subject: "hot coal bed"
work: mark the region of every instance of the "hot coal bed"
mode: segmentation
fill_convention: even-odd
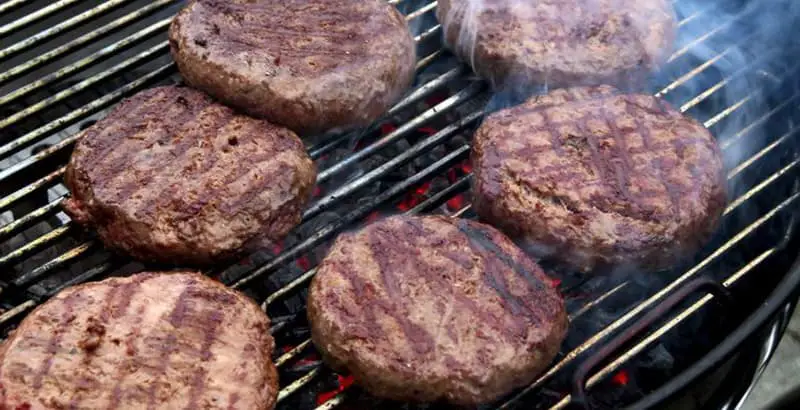
[[[647,88],[706,125],[718,139],[726,161],[729,201],[722,224],[711,242],[693,258],[668,272],[641,272],[633,268],[591,276],[555,270],[571,318],[570,333],[553,365],[533,383],[485,409],[589,407],[597,409],[626,407],[713,408],[738,404],[776,345],[796,301],[800,272],[792,267],[799,246],[794,229],[798,198],[797,118],[798,114],[797,49],[791,35],[798,9],[791,1],[726,3],[676,1],[675,6],[679,25],[678,46],[662,71],[656,74]],[[0,278],[0,324],[5,335],[32,309],[65,286],[150,268],[104,251],[90,233],[81,231],[61,211],[60,202],[67,193],[60,178],[78,133],[122,98],[156,84],[181,83],[168,53],[165,29],[182,1],[113,0],[105,2],[10,1],[0,4],[0,266],[4,273]],[[492,94],[481,80],[442,47],[440,28],[434,16],[435,1],[402,0],[394,2],[406,15],[417,37],[420,57],[415,87],[374,126],[349,133],[322,135],[305,141],[320,171],[317,189],[301,224],[281,245],[255,253],[232,266],[220,266],[206,272],[261,302],[272,320],[281,385],[278,409],[440,408],[439,404],[415,405],[380,401],[359,390],[347,374],[336,374],[323,365],[311,344],[305,314],[306,286],[336,234],[397,213],[435,213],[471,219],[469,146],[472,132],[486,113],[512,103],[520,95]]]

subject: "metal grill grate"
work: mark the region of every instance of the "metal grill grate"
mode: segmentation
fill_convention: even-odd
[[[26,313],[65,286],[139,270],[142,265],[104,252],[93,238],[77,229],[59,209],[66,191],[60,182],[68,156],[80,130],[122,98],[156,83],[180,82],[169,56],[165,30],[181,2],[169,0],[56,1],[14,0],[0,4],[0,172],[0,266],[6,273],[0,279],[0,326],[8,332]],[[304,327],[303,309],[287,313],[286,303],[300,299],[315,270],[312,266],[288,269],[299,258],[318,252],[338,233],[361,223],[377,210],[394,209],[402,196],[450,171],[468,157],[468,132],[481,120],[488,97],[485,85],[441,48],[440,29],[433,16],[436,1],[390,0],[404,12],[415,33],[421,56],[417,66],[418,85],[371,128],[350,134],[322,136],[309,142],[309,152],[320,168],[318,184],[323,190],[306,211],[296,236],[276,255],[256,255],[237,265],[207,272],[258,299],[270,314],[278,346],[291,346],[275,359],[282,373],[279,405],[289,409],[292,397],[305,394],[316,398],[331,374],[315,357]],[[792,82],[798,66],[784,63],[782,49],[758,50],[758,58],[732,70],[719,70],[719,66],[751,43],[755,34],[736,36],[754,11],[744,8],[708,27],[706,17],[714,11],[709,6],[680,13],[680,29],[685,35],[654,91],[697,119],[718,136],[727,161],[732,198],[725,212],[725,221],[713,244],[681,269],[668,274],[662,287],[646,294],[590,334],[566,345],[556,362],[530,386],[496,404],[495,408],[508,409],[536,396],[538,405],[563,407],[571,401],[568,394],[539,394],[601,342],[693,278],[711,274],[731,289],[779,255],[790,237],[798,194],[796,187],[798,160],[793,152],[797,131],[792,120],[797,110],[797,94]],[[710,294],[681,311],[642,340],[620,354],[587,381],[593,387],[709,303]],[[635,286],[634,279],[624,279],[586,298],[576,297],[588,287],[594,289],[593,278],[573,278],[562,283],[562,292],[573,302],[570,315],[573,320],[592,312],[615,295]],[[444,203],[468,190],[471,178],[467,173],[429,190],[407,213],[439,211]],[[356,395],[343,387],[331,398],[317,403],[322,410],[337,407]],[[447,213],[454,217],[471,216],[469,203]],[[414,163],[414,172],[398,180],[390,177]],[[435,128],[420,137],[421,127]]]

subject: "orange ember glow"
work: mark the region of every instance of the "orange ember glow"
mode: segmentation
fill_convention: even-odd
[[[387,134],[392,132],[396,130],[397,127],[393,124],[389,123],[385,123],[380,126],[381,134]]]
[[[627,385],[629,381],[629,376],[627,372],[628,371],[622,370],[615,374],[612,379],[613,382],[618,385],[623,386]]]
[[[296,262],[298,266],[302,269],[306,271],[310,269],[311,265],[310,261],[307,256],[300,256],[302,257],[298,258]]]
[[[447,201],[447,206],[450,211],[453,212],[457,211],[463,208],[465,200],[464,199],[463,195],[459,194]]]
[[[339,383],[338,389],[327,392],[320,393],[317,397],[317,404],[321,405],[328,401],[347,388],[353,383],[353,376],[344,376],[338,375],[338,385]]]

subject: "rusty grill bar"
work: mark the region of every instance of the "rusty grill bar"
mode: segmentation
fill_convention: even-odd
[[[0,127],[0,246],[22,236],[23,240],[0,255],[0,267],[7,271],[26,265],[17,275],[0,277],[0,326],[6,331],[34,307],[64,287],[131,270],[131,262],[103,252],[94,239],[86,237],[69,221],[29,239],[24,234],[29,228],[58,215],[65,190],[57,191],[69,150],[79,137],[79,122],[100,117],[111,105],[140,89],[158,83],[179,81],[169,56],[165,33],[172,15],[181,4],[173,0],[142,1],[118,0],[97,3],[66,0],[48,4],[35,0],[13,0],[0,4],[0,109],[4,109]],[[735,228],[693,265],[676,274],[666,286],[651,294],[573,348],[562,353],[554,364],[529,386],[494,405],[497,409],[511,409],[528,399],[567,368],[690,281],[703,276],[753,236],[781,221],[786,228],[780,238],[721,278],[721,284],[729,289],[783,250],[790,239],[799,195],[797,188],[798,160],[792,153],[775,171],[756,173],[770,159],[785,154],[796,142],[798,129],[791,122],[781,134],[768,136],[763,143],[751,144],[763,126],[797,105],[798,92],[788,95],[779,104],[739,125],[737,116],[797,72],[798,66],[782,67],[777,73],[766,69],[778,51],[767,50],[760,58],[687,96],[675,97],[749,40],[748,36],[690,67],[654,93],[671,101],[683,112],[692,114],[738,81],[755,76],[767,85],[750,89],[701,121],[718,136],[728,127],[720,144],[723,152],[744,152],[729,168],[728,179],[732,184],[751,172],[759,175],[735,193],[723,215]],[[392,172],[465,133],[480,121],[487,96],[486,84],[470,76],[470,69],[453,61],[440,46],[441,27],[432,19],[436,1],[388,0],[404,11],[422,51],[417,67],[418,74],[438,64],[444,68],[411,91],[372,127],[349,134],[324,137],[308,148],[316,162],[354,141],[376,132],[380,124],[402,115],[406,121],[344,158],[320,170],[317,183],[329,189],[304,212],[302,226],[309,225],[326,212],[337,208]],[[440,175],[467,158],[470,146],[464,142],[413,175],[346,210],[337,221],[321,225],[272,258],[226,276],[226,268],[207,273],[227,278],[228,285],[248,292],[272,274],[410,190]],[[710,302],[713,296],[705,295],[588,377],[587,388],[592,388]],[[456,117],[404,151],[342,183],[335,183],[372,158],[424,126]],[[668,65],[685,60],[692,51],[749,18],[745,10],[684,43],[669,59]],[[260,294],[263,309],[268,311],[304,289],[316,271],[311,266],[268,295]],[[470,175],[462,176],[406,212],[417,213],[430,211],[469,188]],[[279,403],[300,392],[327,371],[319,361],[312,361],[302,375],[280,383]],[[626,280],[570,311],[571,320],[584,315],[631,285]],[[776,197],[754,217],[735,224],[737,215],[759,198],[788,183],[793,188]],[[275,358],[279,369],[308,356],[314,347],[307,338]],[[2,218],[35,193],[44,191],[52,193],[46,204],[18,215]],[[91,259],[90,267],[48,286],[41,285],[63,270]],[[276,341],[302,317],[272,317]],[[348,387],[316,408],[329,410],[346,402],[350,393]],[[699,9],[681,18],[680,29],[700,21],[709,9]],[[61,246],[60,254],[29,266],[25,262],[51,248]],[[426,109],[419,109],[420,101],[449,89],[449,95]],[[97,90],[98,96],[76,106],[74,101],[85,93]],[[571,396],[563,394],[553,404],[556,409],[570,404]],[[54,15],[72,11],[71,18],[48,24]],[[64,86],[42,98],[31,98],[59,83]],[[29,155],[28,148],[46,141],[50,146]],[[449,216],[470,216],[469,203]],[[51,111],[66,104],[69,110],[51,118]],[[562,288],[567,297],[582,281]],[[28,28],[33,33],[14,40],[14,34]],[[77,58],[67,58],[85,48],[91,49]],[[41,53],[25,55],[38,48],[45,48]],[[73,31],[90,27],[77,35]]]

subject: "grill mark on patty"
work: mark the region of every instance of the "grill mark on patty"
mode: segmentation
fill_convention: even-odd
[[[32,386],[37,393],[43,385],[44,378],[48,375],[56,354],[58,350],[58,346],[65,333],[72,322],[75,318],[74,311],[74,307],[76,300],[80,298],[80,293],[74,292],[67,296],[64,300],[64,309],[58,325],[55,329],[49,341],[46,353],[46,358],[42,363],[39,370],[34,374]]]
[[[663,186],[670,200],[671,204],[670,213],[673,219],[679,218],[680,210],[680,201],[679,197],[680,193],[680,189],[666,179],[664,173],[665,173],[659,156],[650,163],[654,166],[656,178]],[[634,107],[641,107],[640,105],[631,103],[629,98],[624,98],[623,102],[625,107],[625,112],[633,119],[635,130],[641,135],[644,147],[649,150],[653,147],[651,130],[640,120]]]
[[[159,351],[160,361],[161,365],[148,390],[147,410],[154,410],[156,407],[156,397],[159,381],[166,373],[170,365],[169,357],[176,351],[176,344],[177,338],[174,332],[170,332],[165,343],[161,344]],[[179,296],[173,309],[168,317],[168,320],[175,330],[179,329],[182,325],[188,308],[188,298],[190,291],[193,287],[191,283],[186,283],[185,287]]]
[[[484,309],[474,300],[467,295],[460,292],[454,286],[435,274],[419,278],[423,280],[430,280],[436,283],[437,289],[448,290],[451,294],[448,298],[456,301],[473,314],[481,319],[482,323],[487,324],[495,330],[500,337],[507,337],[507,330],[502,322],[492,314]],[[433,232],[428,232],[418,219],[411,218],[405,218],[403,222],[406,227],[410,228],[409,232],[401,232],[405,238],[432,238],[440,235]],[[448,260],[465,269],[463,259],[460,254],[449,251],[445,249],[438,252]],[[413,272],[424,271],[431,271],[435,270],[427,258],[417,258],[416,265],[421,265],[428,269],[413,270]],[[407,254],[412,254],[408,251],[414,249],[410,244],[403,241],[399,241],[394,245],[398,247],[397,251]],[[449,335],[455,340],[453,328],[448,325],[447,330]],[[464,245],[469,246],[468,240],[464,239]],[[450,236],[447,238],[453,240],[457,237]],[[472,271],[474,267],[468,270]],[[432,248],[435,246],[428,246]]]
[[[215,337],[217,330],[224,319],[224,315],[218,310],[214,309],[207,315],[203,314],[203,319],[207,318],[209,323],[202,323],[203,335],[203,340],[200,352],[202,362],[208,362],[211,358],[211,349],[217,338]],[[209,371],[203,367],[202,370],[195,373],[188,396],[189,396],[189,403],[186,409],[192,409],[197,408],[197,402],[199,398],[204,392],[204,379]]]
[[[85,157],[97,168],[96,175],[103,175],[102,179],[95,181],[95,190],[103,190],[110,186],[122,175],[128,170],[135,155],[139,154],[139,150],[131,149],[131,145],[141,145],[141,131],[147,131],[147,135],[153,135],[156,128],[160,130],[159,140],[171,138],[181,130],[172,128],[171,124],[188,124],[196,118],[196,113],[181,105],[169,105],[159,102],[170,98],[159,93],[155,95],[144,95],[149,98],[139,99],[133,96],[133,109],[125,107],[134,112],[129,113],[120,109],[110,115],[112,128],[120,127],[113,133],[104,130],[103,135],[92,139],[95,145],[91,147],[93,152]],[[102,156],[95,152],[99,147],[102,152],[105,144],[113,146],[109,153]],[[155,111],[166,106],[170,108],[167,113]],[[147,162],[152,165],[152,160]]]
[[[213,105],[207,105],[190,120],[186,121],[185,126],[174,133],[182,136],[181,140],[169,150],[173,158],[168,159],[162,157],[160,161],[149,161],[151,168],[148,174],[152,176],[156,174],[169,176],[173,175],[187,177],[194,179],[201,179],[205,178],[194,169],[190,176],[186,174],[186,169],[193,161],[193,154],[190,149],[199,140],[204,140],[203,130],[207,129],[213,134],[223,128],[234,119],[233,113],[227,110],[221,110]],[[154,212],[154,208],[165,196],[179,180],[172,178],[161,178],[161,183],[155,186],[151,185],[146,186],[139,184],[137,178],[130,178],[128,182],[133,185],[138,185],[138,189],[134,193],[147,192],[151,197],[143,197],[136,207],[132,209],[134,214],[142,213],[147,214]],[[211,115],[212,121],[202,128],[195,126],[203,121],[194,121],[203,117],[205,112],[216,113]],[[212,149],[200,152],[201,158],[209,151],[217,151]],[[189,128],[190,132],[186,132],[184,128]]]
[[[387,293],[388,301],[382,301],[380,305],[388,315],[394,318],[411,344],[413,350],[419,355],[430,353],[435,349],[435,342],[432,335],[421,326],[411,321],[408,316],[407,298],[403,296],[394,271],[395,264],[390,257],[390,248],[396,244],[389,244],[384,241],[384,235],[393,235],[387,231],[382,232],[378,229],[373,229],[368,231],[369,248],[378,267],[383,286]]]
[[[114,319],[119,320],[124,318],[128,315],[128,310],[134,298],[143,288],[143,283],[152,277],[149,275],[138,275],[125,284],[120,287],[121,291],[122,297],[112,309],[111,315]],[[124,392],[122,388],[122,384],[127,373],[127,369],[135,362],[135,354],[128,354],[128,358],[125,361],[125,365],[121,366],[115,378],[116,382],[112,390],[112,395],[108,410],[113,410],[118,408],[121,402]],[[131,335],[123,343],[127,349],[131,349],[134,341],[139,338],[141,331],[140,325],[143,319],[144,315],[145,306],[143,305],[134,316]]]
[[[563,156],[564,154],[562,144],[560,140],[558,131],[556,127],[561,124],[555,124],[550,117],[546,109],[542,109],[544,110],[538,111],[542,118],[544,128],[549,134],[551,138],[552,147],[555,151],[558,156]]]
[[[119,286],[109,287],[104,297],[104,301],[100,310],[100,315],[98,322],[101,326],[105,326],[107,324],[112,311],[112,306],[117,296],[123,287]],[[74,392],[74,394],[69,405],[70,409],[77,409],[82,399],[81,394],[81,390]],[[87,368],[91,366],[91,363],[95,355],[90,351],[84,348],[87,352],[85,354],[83,364]],[[78,342],[79,348],[81,347],[81,342]],[[93,317],[89,316],[89,322]],[[100,342],[98,342],[98,348]],[[100,335],[101,337],[105,335]]]
[[[532,293],[541,295],[545,294],[546,285],[533,273],[520,264],[515,261],[513,257],[500,248],[484,231],[475,228],[471,226],[465,220],[458,220],[457,225],[458,229],[467,236],[473,247],[482,253],[484,253],[482,256],[485,262],[494,256],[512,270],[523,278],[534,291],[525,293]],[[491,269],[494,267],[487,267],[487,271],[497,275],[491,280],[487,279],[489,284],[494,288],[503,299],[510,303],[515,304],[521,307],[529,313],[528,317],[534,325],[541,325],[545,323],[544,318],[540,316],[541,312],[540,309],[533,308],[520,297],[513,294],[509,291],[507,282],[501,272],[497,269]],[[489,258],[485,257],[485,253],[489,254]],[[493,287],[490,282],[495,282]]]

